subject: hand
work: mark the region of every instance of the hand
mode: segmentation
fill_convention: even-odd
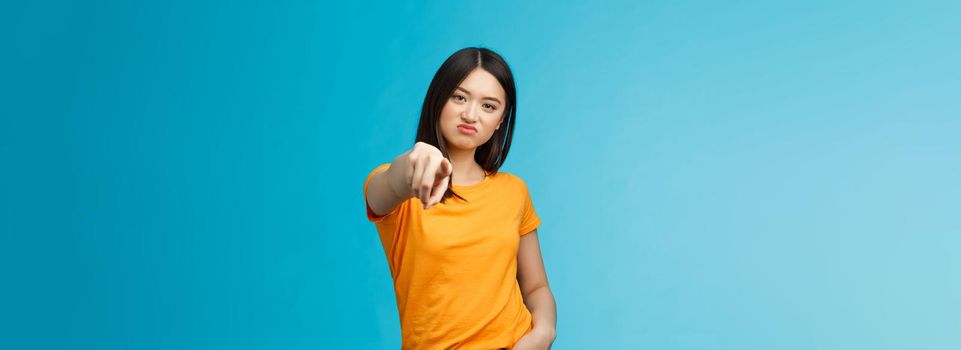
[[[444,157],[440,150],[429,144],[422,142],[417,142],[410,151],[406,152],[395,159],[390,170],[397,169],[401,171],[391,171],[389,182],[391,187],[397,195],[403,198],[417,197],[424,205],[424,209],[427,209],[441,200],[448,187],[452,170],[452,166],[449,160]]]
[[[542,331],[536,328],[521,338],[513,345],[512,350],[550,350],[555,337],[553,332]]]

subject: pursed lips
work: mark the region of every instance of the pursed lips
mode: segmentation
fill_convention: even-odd
[[[461,124],[457,126],[460,129],[466,130],[477,133],[477,129],[472,126],[465,124]]]

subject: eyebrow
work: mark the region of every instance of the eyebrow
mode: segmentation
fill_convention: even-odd
[[[498,103],[503,103],[498,99],[494,97],[484,97],[481,99],[485,99],[492,100]],[[471,92],[464,88],[459,86],[455,89],[460,90],[470,95],[471,93]]]

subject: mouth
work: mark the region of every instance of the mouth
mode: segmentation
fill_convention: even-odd
[[[465,134],[473,134],[477,133],[477,129],[468,125],[462,124],[457,126],[458,131]]]

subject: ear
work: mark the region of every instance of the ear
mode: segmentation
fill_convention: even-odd
[[[502,118],[499,122],[497,126],[496,128],[495,126],[495,130],[499,130],[500,127],[503,122],[504,118]]]

